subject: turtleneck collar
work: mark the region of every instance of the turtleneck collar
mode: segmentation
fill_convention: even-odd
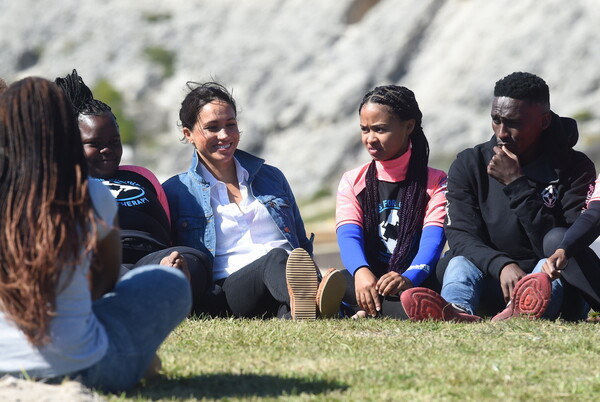
[[[408,150],[402,155],[394,159],[383,161],[376,161],[377,177],[379,181],[396,182],[405,180],[412,151],[410,145]]]

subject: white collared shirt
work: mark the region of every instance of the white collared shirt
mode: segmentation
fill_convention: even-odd
[[[214,281],[227,277],[241,268],[261,257],[274,248],[283,248],[291,252],[291,246],[280,231],[265,206],[254,197],[249,190],[248,185],[249,174],[240,164],[235,157],[234,160],[242,199],[239,205],[229,201],[226,185],[214,177],[203,164],[200,164],[201,173],[211,187],[211,205],[214,215],[216,238],[216,245],[213,275]]]

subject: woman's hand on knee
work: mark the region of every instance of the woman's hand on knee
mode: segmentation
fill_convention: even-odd
[[[566,251],[563,249],[557,249],[544,263],[542,267],[542,271],[549,275],[552,280],[557,279],[561,277],[561,273],[565,266],[567,265],[568,259],[566,255]]]
[[[382,276],[377,282],[376,289],[381,296],[394,295],[399,293],[404,290],[411,288],[413,285],[411,281],[407,278],[394,271],[391,271]]]

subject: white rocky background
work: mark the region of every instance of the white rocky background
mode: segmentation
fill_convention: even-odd
[[[111,83],[123,96],[126,115],[137,124],[137,144],[125,161],[149,167],[162,180],[187,168],[192,149],[179,142],[178,111],[186,92],[185,81],[219,80],[233,90],[239,106],[243,135],[240,147],[257,154],[284,170],[298,198],[306,201],[318,194],[329,194],[322,204],[325,211],[332,211],[334,190],[343,171],[369,160],[359,141],[357,107],[364,93],[375,86],[392,83],[407,86],[415,92],[424,115],[424,129],[430,141],[432,165],[446,170],[457,151],[488,139],[491,134],[489,108],[495,81],[514,71],[529,71],[542,76],[550,86],[553,111],[577,118],[581,137],[577,148],[600,160],[600,8],[596,0],[331,0],[137,0],[0,0],[0,77],[10,82],[32,74],[52,79],[76,68],[91,88],[102,79]],[[5,378],[0,387],[0,400],[61,400],[60,394]],[[172,57],[172,72],[146,55],[149,48],[159,49]],[[80,400],[90,400],[89,393],[76,391]]]
[[[51,78],[68,74],[74,67],[91,87],[100,79],[108,80],[123,96],[127,116],[137,122],[137,145],[127,161],[147,166],[163,180],[188,167],[191,149],[179,142],[178,111],[186,92],[185,81],[219,80],[232,89],[240,108],[240,123],[243,133],[240,148],[256,153],[285,171],[298,197],[305,200],[319,192],[333,194],[342,171],[369,160],[359,141],[357,107],[364,93],[376,85],[393,83],[407,86],[415,92],[424,115],[424,128],[430,142],[433,166],[445,169],[460,149],[484,141],[491,135],[489,108],[494,82],[513,71],[529,71],[544,77],[551,89],[552,108],[559,114],[577,117],[582,137],[578,146],[596,160],[599,154],[600,118],[600,29],[600,8],[595,0],[496,1],[470,0],[242,0],[147,0],[143,1],[93,0],[0,0],[0,76],[9,82],[31,74]],[[147,48],[159,48],[173,55],[173,75],[166,76],[163,66],[144,55]]]

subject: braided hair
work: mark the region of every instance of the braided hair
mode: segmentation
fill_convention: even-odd
[[[89,252],[96,247],[95,216],[88,191],[87,166],[78,128],[70,106],[62,91],[51,82],[40,78],[26,78],[11,85],[0,97],[0,223],[0,307],[3,313],[21,329],[31,344],[38,346],[47,344],[50,340],[50,324],[56,312],[56,297],[60,281],[72,277],[76,265],[82,261],[82,250]]]
[[[388,271],[404,272],[408,266],[411,247],[423,223],[428,196],[426,190],[428,171],[429,145],[422,128],[422,115],[413,92],[405,87],[393,85],[377,87],[366,94],[363,98],[358,110],[359,114],[366,103],[374,103],[387,106],[390,112],[403,121],[414,119],[415,125],[410,137],[412,148],[406,179],[401,183],[402,189],[400,202],[401,207],[398,211],[399,224],[397,242],[388,264]],[[377,173],[375,159],[368,168],[366,176],[366,203],[364,214],[367,254],[372,255],[378,247],[379,237],[379,197]]]
[[[88,86],[84,82],[75,69],[73,69],[72,73],[63,78],[56,78],[54,83],[62,89],[69,100],[74,110],[77,115],[88,115],[97,116],[110,113],[113,116],[116,124],[116,118],[108,105],[101,101],[94,98],[92,93]]]

